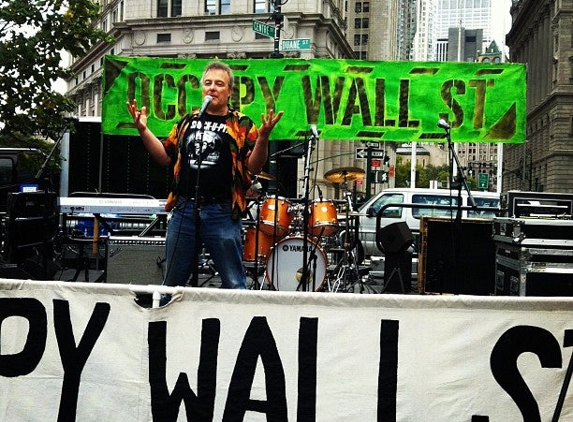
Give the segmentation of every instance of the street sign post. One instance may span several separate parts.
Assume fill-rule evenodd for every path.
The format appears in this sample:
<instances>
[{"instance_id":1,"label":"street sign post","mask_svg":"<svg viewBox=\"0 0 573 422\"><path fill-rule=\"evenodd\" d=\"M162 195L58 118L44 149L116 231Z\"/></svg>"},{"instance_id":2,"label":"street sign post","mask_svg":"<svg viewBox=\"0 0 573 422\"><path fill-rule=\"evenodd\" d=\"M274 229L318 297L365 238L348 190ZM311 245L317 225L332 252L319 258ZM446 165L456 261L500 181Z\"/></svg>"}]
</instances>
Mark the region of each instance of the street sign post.
<instances>
[{"instance_id":1,"label":"street sign post","mask_svg":"<svg viewBox=\"0 0 573 422\"><path fill-rule=\"evenodd\" d=\"M478 178L478 189L488 189L489 185L489 174L485 173L479 173Z\"/></svg>"},{"instance_id":2,"label":"street sign post","mask_svg":"<svg viewBox=\"0 0 573 422\"><path fill-rule=\"evenodd\" d=\"M301 38L297 39L291 39L283 40L282 43L282 51L286 51L307 50L310 49L310 39L306 38Z\"/></svg>"},{"instance_id":3,"label":"street sign post","mask_svg":"<svg viewBox=\"0 0 573 422\"><path fill-rule=\"evenodd\" d=\"M266 36L272 38L274 38L275 34L275 30L274 26L268 25L262 22L253 19L252 23L252 27L253 31L261 35Z\"/></svg>"},{"instance_id":4,"label":"street sign post","mask_svg":"<svg viewBox=\"0 0 573 422\"><path fill-rule=\"evenodd\" d=\"M385 150L381 149L380 149L379 149L357 148L355 158L358 159L363 159L368 157L368 153L370 150L370 157L375 158L381 158L385 157Z\"/></svg>"}]
</instances>

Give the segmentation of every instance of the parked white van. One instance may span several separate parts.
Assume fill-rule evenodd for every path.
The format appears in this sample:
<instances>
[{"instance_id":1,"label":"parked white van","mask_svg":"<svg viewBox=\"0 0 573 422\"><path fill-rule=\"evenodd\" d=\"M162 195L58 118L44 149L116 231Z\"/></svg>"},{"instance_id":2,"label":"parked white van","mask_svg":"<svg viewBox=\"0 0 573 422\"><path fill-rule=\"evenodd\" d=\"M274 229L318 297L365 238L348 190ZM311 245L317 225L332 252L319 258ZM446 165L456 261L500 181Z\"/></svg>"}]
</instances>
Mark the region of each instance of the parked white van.
<instances>
[{"instance_id":1,"label":"parked white van","mask_svg":"<svg viewBox=\"0 0 573 422\"><path fill-rule=\"evenodd\" d=\"M377 213L385 206L380 219L380 229L395 222L406 222L414 237L414 253L416 253L419 240L420 224L420 216L436 216L456 218L458 203L458 191L446 189L404 188L390 188L382 191L363 204L358 211L359 219L359 237L366 257L374 257L383 255L376 243L376 227ZM461 218L493 218L499 210L500 204L500 195L493 192L471 191L472 196L475 200L476 210L462 210ZM462 191L461 197L462 201L461 205L465 207L469 205L467 192ZM403 204L414 204L414 207L400 206ZM426 203L428 207L419 207ZM492 211L483 210L490 207ZM438 209L431 207L437 205Z\"/></svg>"}]
</instances>

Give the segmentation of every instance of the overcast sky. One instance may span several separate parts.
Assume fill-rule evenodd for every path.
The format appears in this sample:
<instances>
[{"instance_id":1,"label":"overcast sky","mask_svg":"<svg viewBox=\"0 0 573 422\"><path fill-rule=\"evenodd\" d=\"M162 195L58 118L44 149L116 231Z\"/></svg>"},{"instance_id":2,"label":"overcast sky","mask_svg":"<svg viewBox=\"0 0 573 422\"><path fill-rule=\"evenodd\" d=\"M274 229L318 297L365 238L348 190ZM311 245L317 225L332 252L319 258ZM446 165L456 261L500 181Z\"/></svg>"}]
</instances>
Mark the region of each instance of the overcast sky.
<instances>
[{"instance_id":1,"label":"overcast sky","mask_svg":"<svg viewBox=\"0 0 573 422\"><path fill-rule=\"evenodd\" d=\"M492 6L492 35L499 47L505 46L505 34L511 30L511 17L509 12L511 5L511 0L491 0Z\"/></svg>"}]
</instances>

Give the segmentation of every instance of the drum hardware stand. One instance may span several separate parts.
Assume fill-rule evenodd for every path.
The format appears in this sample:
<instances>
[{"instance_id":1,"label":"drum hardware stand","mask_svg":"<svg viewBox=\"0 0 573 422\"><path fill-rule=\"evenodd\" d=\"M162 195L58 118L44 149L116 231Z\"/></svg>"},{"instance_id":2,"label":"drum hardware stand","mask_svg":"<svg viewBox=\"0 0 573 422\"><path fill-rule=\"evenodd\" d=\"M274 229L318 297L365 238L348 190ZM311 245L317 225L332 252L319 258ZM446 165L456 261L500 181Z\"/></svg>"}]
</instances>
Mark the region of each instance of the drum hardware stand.
<instances>
[{"instance_id":1,"label":"drum hardware stand","mask_svg":"<svg viewBox=\"0 0 573 422\"><path fill-rule=\"evenodd\" d=\"M348 182L362 178L365 174L364 170L357 168L343 168L339 169L333 169L325 174L325 178L334 183L341 183L342 187L345 191L346 206L345 217L345 231L343 249L343 256L334 271L336 276L330 288L332 292L336 292L340 289L345 292L354 292L356 284L359 284L361 293L365 292L365 285L361 278L358 268L357 259L352 247L349 236L350 228L349 222L350 216L353 211L352 200L351 201L352 194L348 189ZM358 240L354 238L354 243Z\"/></svg>"},{"instance_id":2,"label":"drum hardware stand","mask_svg":"<svg viewBox=\"0 0 573 422\"><path fill-rule=\"evenodd\" d=\"M337 266L338 270L335 280L332 287L334 292L337 292L339 288L346 292L353 292L355 284L360 283L360 293L364 292L364 286L357 267L357 259L354 253L349 237L350 225L349 226L350 213L352 209L351 196L351 192L347 191L345 194L347 201L345 216L345 229L343 249L343 257Z\"/></svg>"},{"instance_id":3,"label":"drum hardware stand","mask_svg":"<svg viewBox=\"0 0 573 422\"><path fill-rule=\"evenodd\" d=\"M273 200L274 212L273 229L272 238L272 242L273 246L272 246L271 250L277 246L279 239L278 232L277 232L279 220L278 222L278 215L279 201L278 188L275 192ZM275 259L270 260L271 270L272 275L276 274L276 259L278 259L278 255ZM278 290L277 286L274 286L273 280L270 280L270 286ZM258 225L260 221L260 218L258 218L257 229L259 228ZM276 280L278 285L280 285L280 281ZM258 243L258 236L257 234L256 242ZM270 252L269 255L273 255ZM267 267L269 264L267 262Z\"/></svg>"},{"instance_id":4,"label":"drum hardware stand","mask_svg":"<svg viewBox=\"0 0 573 422\"><path fill-rule=\"evenodd\" d=\"M312 282L312 291L315 291L316 289L315 283L317 271L317 257L316 252L324 231L324 227L322 227L320 234L317 239L316 244L313 246L306 261L307 270L306 268L307 280L309 277ZM308 287L302 285L303 281L302 277L304 273L303 267L297 271L296 277L298 282L296 291L303 291L308 290ZM310 269L312 263L312 271Z\"/></svg>"},{"instance_id":5,"label":"drum hardware stand","mask_svg":"<svg viewBox=\"0 0 573 422\"><path fill-rule=\"evenodd\" d=\"M254 264L254 268L252 273L252 277L254 282L254 289L257 290L260 288L258 277L259 277L259 270L258 266L259 258L259 241L260 227L259 223L260 209L260 202L261 196L260 194L256 201L257 213L257 218L255 226L255 243Z\"/></svg>"}]
</instances>

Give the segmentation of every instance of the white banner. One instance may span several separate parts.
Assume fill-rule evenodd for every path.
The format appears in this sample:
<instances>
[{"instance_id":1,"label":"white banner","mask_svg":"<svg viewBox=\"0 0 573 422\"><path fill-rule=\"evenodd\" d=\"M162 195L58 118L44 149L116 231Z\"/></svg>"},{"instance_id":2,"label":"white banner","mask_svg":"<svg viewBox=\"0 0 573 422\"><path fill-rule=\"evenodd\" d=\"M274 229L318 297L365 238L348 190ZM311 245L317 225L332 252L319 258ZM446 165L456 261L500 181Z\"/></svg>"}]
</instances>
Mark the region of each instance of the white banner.
<instances>
[{"instance_id":1,"label":"white banner","mask_svg":"<svg viewBox=\"0 0 573 422\"><path fill-rule=\"evenodd\" d=\"M573 400L570 385L573 336L573 298L551 298L337 294L254 291L234 291L200 288L178 289L173 301L163 308L141 308L135 301L135 294L125 285L0 280L0 421L66 421L145 422L206 421L387 422L391 421L452 422L573 421Z\"/></svg>"}]
</instances>

